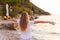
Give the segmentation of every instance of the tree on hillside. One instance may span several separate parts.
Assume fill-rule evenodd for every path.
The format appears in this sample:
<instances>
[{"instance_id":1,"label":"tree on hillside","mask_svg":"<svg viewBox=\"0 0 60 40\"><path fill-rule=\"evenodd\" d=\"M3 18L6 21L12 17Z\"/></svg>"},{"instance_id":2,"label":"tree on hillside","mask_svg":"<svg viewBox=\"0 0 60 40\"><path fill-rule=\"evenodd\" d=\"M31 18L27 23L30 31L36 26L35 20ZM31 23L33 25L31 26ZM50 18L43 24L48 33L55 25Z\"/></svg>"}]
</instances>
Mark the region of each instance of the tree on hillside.
<instances>
[{"instance_id":1,"label":"tree on hillside","mask_svg":"<svg viewBox=\"0 0 60 40\"><path fill-rule=\"evenodd\" d=\"M37 14L42 15L40 14L45 15L47 14L48 15L51 13L46 12L43 10L37 7L37 6L30 2L30 0L0 0L0 4L4 4L4 10L3 8L4 13L3 11L4 15L6 14L6 9L5 5L8 4L9 6L9 12L10 16L16 16L19 12L26 11L30 14L32 14L32 10L34 14ZM1 13L2 13L2 12L1 11Z\"/></svg>"},{"instance_id":2,"label":"tree on hillside","mask_svg":"<svg viewBox=\"0 0 60 40\"><path fill-rule=\"evenodd\" d=\"M9 6L9 12L10 16L16 16L17 14L17 6L18 8L17 4L21 2L20 0L3 0L3 1L5 5L8 4ZM10 7L12 7L12 10L13 12L10 11ZM6 13L5 12L5 14L6 14Z\"/></svg>"},{"instance_id":3,"label":"tree on hillside","mask_svg":"<svg viewBox=\"0 0 60 40\"><path fill-rule=\"evenodd\" d=\"M11 4L15 4L19 3L20 0L4 0L5 5L6 3Z\"/></svg>"}]
</instances>

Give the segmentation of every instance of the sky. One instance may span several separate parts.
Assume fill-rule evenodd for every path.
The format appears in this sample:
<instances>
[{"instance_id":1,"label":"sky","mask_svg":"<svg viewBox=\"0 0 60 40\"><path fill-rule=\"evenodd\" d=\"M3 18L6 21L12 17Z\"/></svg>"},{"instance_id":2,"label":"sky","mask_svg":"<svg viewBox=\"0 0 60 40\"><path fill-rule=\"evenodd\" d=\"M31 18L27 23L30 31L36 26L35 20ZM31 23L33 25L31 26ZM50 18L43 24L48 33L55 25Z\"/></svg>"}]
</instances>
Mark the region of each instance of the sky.
<instances>
[{"instance_id":1,"label":"sky","mask_svg":"<svg viewBox=\"0 0 60 40\"><path fill-rule=\"evenodd\" d=\"M52 15L55 14L60 14L60 0L30 0L30 2L31 2L40 8L52 14Z\"/></svg>"}]
</instances>

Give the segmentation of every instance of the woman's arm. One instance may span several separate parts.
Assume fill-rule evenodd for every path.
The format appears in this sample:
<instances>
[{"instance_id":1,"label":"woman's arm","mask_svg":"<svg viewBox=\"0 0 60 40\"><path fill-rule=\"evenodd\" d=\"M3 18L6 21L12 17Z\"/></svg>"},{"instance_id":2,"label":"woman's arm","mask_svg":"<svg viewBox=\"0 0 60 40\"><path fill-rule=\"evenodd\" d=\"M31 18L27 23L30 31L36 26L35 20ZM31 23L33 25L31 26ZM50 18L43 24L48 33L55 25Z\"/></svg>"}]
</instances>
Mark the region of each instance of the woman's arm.
<instances>
[{"instance_id":1,"label":"woman's arm","mask_svg":"<svg viewBox=\"0 0 60 40\"><path fill-rule=\"evenodd\" d=\"M53 25L56 23L49 21L34 21L34 24L41 23L49 23Z\"/></svg>"}]
</instances>

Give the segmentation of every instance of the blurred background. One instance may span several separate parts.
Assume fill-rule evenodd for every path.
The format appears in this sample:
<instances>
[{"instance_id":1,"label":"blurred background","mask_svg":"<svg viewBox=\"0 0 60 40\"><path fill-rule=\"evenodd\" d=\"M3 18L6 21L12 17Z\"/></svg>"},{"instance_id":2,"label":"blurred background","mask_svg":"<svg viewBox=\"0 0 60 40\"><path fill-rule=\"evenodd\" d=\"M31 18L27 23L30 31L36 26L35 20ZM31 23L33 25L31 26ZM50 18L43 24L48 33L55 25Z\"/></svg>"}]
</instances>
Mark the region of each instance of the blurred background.
<instances>
[{"instance_id":1,"label":"blurred background","mask_svg":"<svg viewBox=\"0 0 60 40\"><path fill-rule=\"evenodd\" d=\"M3 20L14 19L17 20L20 17L21 12L26 11L28 12L31 18L31 20L40 20L40 21L52 21L52 22L55 22L55 25L51 25L51 24L47 23L46 24L40 23L39 24L35 24L31 27L32 38L33 38L33 40L60 40L60 0L0 0L0 29L4 29L4 30L0 30L0 34L1 34L0 36L1 36L1 40L3 40L3 39L8 39L9 40L8 38L8 35L11 40L18 40L19 37L19 34L16 33L17 31L16 30L18 30L18 29L14 29L14 27L13 27L13 23L12 24L11 23L7 24L8 22L7 23ZM6 23L1 25L1 23ZM14 36L12 36L13 34ZM8 29L8 30L5 30ZM2 35L4 35L2 36ZM12 37L11 36L12 36Z\"/></svg>"}]
</instances>

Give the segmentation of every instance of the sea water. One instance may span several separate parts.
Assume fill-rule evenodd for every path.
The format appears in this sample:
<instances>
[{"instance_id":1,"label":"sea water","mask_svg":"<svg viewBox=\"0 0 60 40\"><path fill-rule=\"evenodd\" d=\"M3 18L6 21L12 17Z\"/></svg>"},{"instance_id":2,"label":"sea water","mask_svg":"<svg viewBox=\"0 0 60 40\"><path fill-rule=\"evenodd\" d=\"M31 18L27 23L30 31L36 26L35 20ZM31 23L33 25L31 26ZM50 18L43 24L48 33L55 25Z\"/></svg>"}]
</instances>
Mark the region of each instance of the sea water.
<instances>
[{"instance_id":1,"label":"sea water","mask_svg":"<svg viewBox=\"0 0 60 40\"><path fill-rule=\"evenodd\" d=\"M36 18L35 20L40 21L50 21L55 22L55 25L54 25L47 23L43 23L33 24L35 25L31 27L31 32L32 30L31 34L32 33L33 40L60 40L60 15L50 15L52 16L48 15L49 16L45 15L46 16L42 15L44 16L39 16L37 20Z\"/></svg>"}]
</instances>

